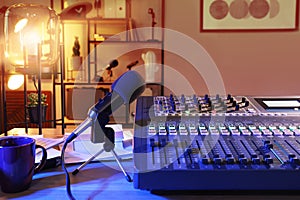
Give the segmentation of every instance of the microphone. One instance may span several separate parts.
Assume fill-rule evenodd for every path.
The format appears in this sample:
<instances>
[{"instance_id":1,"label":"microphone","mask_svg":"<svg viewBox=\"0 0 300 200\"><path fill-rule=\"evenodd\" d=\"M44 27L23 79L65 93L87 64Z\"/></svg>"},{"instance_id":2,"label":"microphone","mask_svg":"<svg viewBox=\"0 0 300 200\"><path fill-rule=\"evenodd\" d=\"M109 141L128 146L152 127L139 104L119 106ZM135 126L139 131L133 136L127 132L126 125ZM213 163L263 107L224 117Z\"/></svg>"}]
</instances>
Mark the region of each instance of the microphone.
<instances>
[{"instance_id":1,"label":"microphone","mask_svg":"<svg viewBox=\"0 0 300 200\"><path fill-rule=\"evenodd\" d=\"M132 67L138 64L139 61L137 60L133 62L129 64L128 64L126 68L129 70L131 70Z\"/></svg>"},{"instance_id":2,"label":"microphone","mask_svg":"<svg viewBox=\"0 0 300 200\"><path fill-rule=\"evenodd\" d=\"M123 74L112 84L111 88L112 92L110 92L102 99L101 99L89 109L87 117L71 134L66 140L66 143L69 143L88 128L93 125L97 119L98 115L105 119L109 117L112 113L114 111L124 104L129 104L141 95L144 91L146 86L144 81L140 74L135 71L128 71ZM94 137L96 136L91 136Z\"/></svg>"},{"instance_id":3,"label":"microphone","mask_svg":"<svg viewBox=\"0 0 300 200\"><path fill-rule=\"evenodd\" d=\"M106 70L110 70L115 67L117 67L119 63L118 64L118 60L115 59L113 60L106 66Z\"/></svg>"}]
</instances>

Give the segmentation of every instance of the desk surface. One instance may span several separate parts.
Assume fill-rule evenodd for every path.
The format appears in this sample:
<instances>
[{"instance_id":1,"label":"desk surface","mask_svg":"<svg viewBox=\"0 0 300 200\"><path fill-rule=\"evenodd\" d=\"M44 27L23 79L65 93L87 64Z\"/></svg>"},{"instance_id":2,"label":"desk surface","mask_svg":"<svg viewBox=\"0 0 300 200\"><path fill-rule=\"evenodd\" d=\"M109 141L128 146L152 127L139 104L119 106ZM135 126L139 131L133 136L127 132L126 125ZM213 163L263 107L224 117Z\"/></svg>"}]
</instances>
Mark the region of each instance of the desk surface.
<instances>
[{"instance_id":1,"label":"desk surface","mask_svg":"<svg viewBox=\"0 0 300 200\"><path fill-rule=\"evenodd\" d=\"M300 190L298 194L277 194L270 193L266 194L261 192L249 192L245 193L237 192L219 192L213 191L193 193L192 192L176 193L154 194L148 191L141 190L133 188L133 183L127 182L123 174L119 169L117 163L114 161L107 161L105 162L99 162L91 163L82 168L79 173L74 177L71 172L76 169L80 165L68 165L68 170L70 173L71 185L71 189L74 196L77 200L86 199L100 199L109 200L116 199L127 200L131 199L156 200L170 199L175 200L183 199L224 200L239 200L241 199L248 200L300 200ZM65 184L65 174L60 165L56 168L44 170L38 174L34 175L32 183L30 188L23 192L11 194L7 194L0 192L0 200L11 199L44 199L42 200L48 199L52 200L61 199L68 199ZM122 161L122 162L126 170L132 175L133 163L131 158L131 160ZM54 137L53 131L49 131L49 136ZM47 129L42 133L48 134ZM60 133L56 129L55 133Z\"/></svg>"},{"instance_id":2,"label":"desk surface","mask_svg":"<svg viewBox=\"0 0 300 200\"><path fill-rule=\"evenodd\" d=\"M125 200L133 199L154 200L171 199L175 200L184 199L191 199L228 200L238 200L242 199L247 200L253 199L258 200L278 200L285 199L287 200L294 199L300 200L300 194L295 195L281 194L263 194L253 193L243 194L234 192L226 193L219 192L216 194L215 192L191 193L186 192L184 195L180 193L154 194L148 191L134 189L133 184L126 181L123 174L116 168L118 165L111 161L102 163L98 162L89 164L83 168L81 170L75 177L70 173L71 183L71 190L76 199L120 199ZM0 199L47 199L68 199L65 187L65 175L61 167L57 167L57 168L45 170L33 176L33 181L30 188L24 192L11 194L0 193ZM129 171L132 166L132 160L129 160L124 163L124 167ZM71 172L80 165L68 165L68 171Z\"/></svg>"}]
</instances>

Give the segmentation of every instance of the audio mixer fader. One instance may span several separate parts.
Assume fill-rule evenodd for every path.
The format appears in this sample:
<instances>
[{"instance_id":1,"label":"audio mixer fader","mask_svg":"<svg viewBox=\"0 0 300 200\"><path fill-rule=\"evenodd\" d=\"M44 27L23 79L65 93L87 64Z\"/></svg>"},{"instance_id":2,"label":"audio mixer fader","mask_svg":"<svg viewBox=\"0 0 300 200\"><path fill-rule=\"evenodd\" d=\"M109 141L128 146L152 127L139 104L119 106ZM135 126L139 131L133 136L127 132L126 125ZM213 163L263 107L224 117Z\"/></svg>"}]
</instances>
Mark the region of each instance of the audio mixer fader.
<instances>
[{"instance_id":1,"label":"audio mixer fader","mask_svg":"<svg viewBox=\"0 0 300 200\"><path fill-rule=\"evenodd\" d=\"M150 190L300 190L300 182L300 101L298 97L253 97L228 95L224 96L216 95L212 96L206 95L202 96L194 95L187 96L183 95L179 96L169 95L171 96L140 97L137 102L134 138L134 163L135 167L134 182L135 188Z\"/></svg>"}]
</instances>

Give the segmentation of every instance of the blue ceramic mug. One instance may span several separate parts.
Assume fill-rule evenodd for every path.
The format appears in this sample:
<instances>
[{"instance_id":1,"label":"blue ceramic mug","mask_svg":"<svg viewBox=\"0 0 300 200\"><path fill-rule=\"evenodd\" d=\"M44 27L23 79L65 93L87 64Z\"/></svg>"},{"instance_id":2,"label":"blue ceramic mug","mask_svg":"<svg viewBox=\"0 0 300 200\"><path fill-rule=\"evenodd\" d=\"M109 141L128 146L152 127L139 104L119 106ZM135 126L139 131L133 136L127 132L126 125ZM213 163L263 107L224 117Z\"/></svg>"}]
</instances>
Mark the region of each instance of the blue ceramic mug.
<instances>
[{"instance_id":1,"label":"blue ceramic mug","mask_svg":"<svg viewBox=\"0 0 300 200\"><path fill-rule=\"evenodd\" d=\"M29 137L17 136L8 136L4 137L0 137L0 185L3 192L7 193L11 193L20 192L26 190L31 185L33 175L42 169L46 162L47 158L47 152L45 148L39 145L36 145L34 139ZM37 148L40 148L42 151L42 158L39 164L35 167L35 157Z\"/></svg>"}]
</instances>

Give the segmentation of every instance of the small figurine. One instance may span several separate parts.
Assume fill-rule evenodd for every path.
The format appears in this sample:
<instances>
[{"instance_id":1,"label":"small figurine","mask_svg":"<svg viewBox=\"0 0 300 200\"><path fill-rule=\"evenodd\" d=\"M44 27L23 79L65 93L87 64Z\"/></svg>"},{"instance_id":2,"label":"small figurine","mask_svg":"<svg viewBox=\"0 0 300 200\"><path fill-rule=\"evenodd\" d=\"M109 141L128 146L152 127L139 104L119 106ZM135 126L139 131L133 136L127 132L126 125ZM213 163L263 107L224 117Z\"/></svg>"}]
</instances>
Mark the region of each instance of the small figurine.
<instances>
[{"instance_id":1,"label":"small figurine","mask_svg":"<svg viewBox=\"0 0 300 200\"><path fill-rule=\"evenodd\" d=\"M74 45L72 49L73 51L73 55L71 56L80 56L80 46L78 38L78 36L75 36L75 38Z\"/></svg>"}]
</instances>

